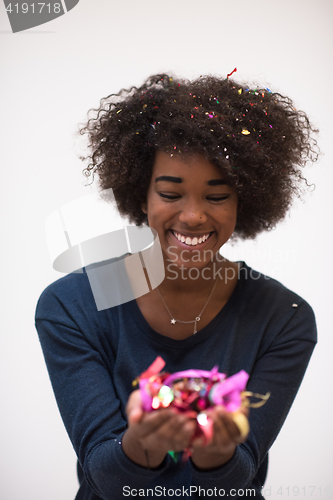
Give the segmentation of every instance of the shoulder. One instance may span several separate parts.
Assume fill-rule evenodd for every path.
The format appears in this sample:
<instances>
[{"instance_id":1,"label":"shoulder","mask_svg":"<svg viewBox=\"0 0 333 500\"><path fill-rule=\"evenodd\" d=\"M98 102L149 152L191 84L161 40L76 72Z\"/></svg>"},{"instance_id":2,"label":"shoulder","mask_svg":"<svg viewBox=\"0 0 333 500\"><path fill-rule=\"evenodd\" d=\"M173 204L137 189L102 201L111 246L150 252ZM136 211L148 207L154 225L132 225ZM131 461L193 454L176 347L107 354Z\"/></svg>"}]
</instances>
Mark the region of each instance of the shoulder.
<instances>
[{"instance_id":1,"label":"shoulder","mask_svg":"<svg viewBox=\"0 0 333 500\"><path fill-rule=\"evenodd\" d=\"M241 306L245 313L260 322L269 325L274 325L278 331L286 330L287 325L291 325L296 339L298 334L303 339L309 340L313 342L317 341L316 324L314 311L307 301L278 281L251 268L244 263L241 264L239 280L241 285Z\"/></svg>"},{"instance_id":2,"label":"shoulder","mask_svg":"<svg viewBox=\"0 0 333 500\"><path fill-rule=\"evenodd\" d=\"M83 269L78 272L69 274L50 284L42 293L38 301L36 309L36 320L40 320L44 319L52 321L59 321L59 319L65 312L70 315L80 311L89 310L91 311L96 308L93 296L86 272Z\"/></svg>"},{"instance_id":3,"label":"shoulder","mask_svg":"<svg viewBox=\"0 0 333 500\"><path fill-rule=\"evenodd\" d=\"M115 308L107 303L105 307L99 307L101 301L100 297L104 297L106 288L108 287L110 282L115 283L118 277L116 274L110 274L110 269L115 273L119 267L119 262L123 263L123 256L95 263L87 266L63 277L49 285L42 293L38 301L36 311L36 320L41 319L58 320L60 311L65 309L68 313L90 315L90 317L103 309ZM124 281L125 273L122 272L122 280L119 285L123 285ZM98 285L98 278L100 282Z\"/></svg>"},{"instance_id":4,"label":"shoulder","mask_svg":"<svg viewBox=\"0 0 333 500\"><path fill-rule=\"evenodd\" d=\"M290 306L295 308L301 305L306 309L312 311L311 307L304 299L275 279L255 270L243 263L239 271L239 278L243 285L244 290L252 301L256 301L261 303L274 305L277 309L280 307L288 307Z\"/></svg>"}]
</instances>

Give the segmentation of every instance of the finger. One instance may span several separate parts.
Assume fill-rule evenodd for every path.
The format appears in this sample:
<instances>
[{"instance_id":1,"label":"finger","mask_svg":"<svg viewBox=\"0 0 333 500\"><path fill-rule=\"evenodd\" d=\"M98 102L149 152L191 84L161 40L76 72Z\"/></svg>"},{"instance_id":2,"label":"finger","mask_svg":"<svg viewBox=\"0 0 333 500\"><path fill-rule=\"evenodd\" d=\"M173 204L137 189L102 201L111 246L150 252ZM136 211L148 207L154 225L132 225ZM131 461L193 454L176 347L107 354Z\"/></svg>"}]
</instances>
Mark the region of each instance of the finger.
<instances>
[{"instance_id":1,"label":"finger","mask_svg":"<svg viewBox=\"0 0 333 500\"><path fill-rule=\"evenodd\" d=\"M168 418L168 411L170 414L170 410L160 410L149 413L144 412L142 408L142 401L141 394L140 390L136 390L131 393L126 408L128 423L129 427L140 423L140 431L138 428L136 432L140 435L140 436L152 431L163 423Z\"/></svg>"},{"instance_id":2,"label":"finger","mask_svg":"<svg viewBox=\"0 0 333 500\"><path fill-rule=\"evenodd\" d=\"M227 412L223 409L219 409L218 413L220 417L223 421L224 426L228 434L228 438L238 444L244 442L250 430L248 420L242 411L238 411L231 413Z\"/></svg>"},{"instance_id":3,"label":"finger","mask_svg":"<svg viewBox=\"0 0 333 500\"><path fill-rule=\"evenodd\" d=\"M193 420L189 420L185 415L174 415L162 424L155 432L145 436L145 444L149 447L153 448L157 446L167 448L165 449L176 451L181 451L189 446L192 436L195 432L196 424Z\"/></svg>"},{"instance_id":4,"label":"finger","mask_svg":"<svg viewBox=\"0 0 333 500\"><path fill-rule=\"evenodd\" d=\"M164 410L159 410L148 413L144 413L142 418L135 426L135 432L138 438L144 438L159 431L162 426L170 420L174 418L174 413L166 409L162 409Z\"/></svg>"},{"instance_id":5,"label":"finger","mask_svg":"<svg viewBox=\"0 0 333 500\"><path fill-rule=\"evenodd\" d=\"M129 425L131 425L135 424L139 422L143 416L142 403L141 395L140 394L140 390L137 390L132 392L130 396L126 407L126 411Z\"/></svg>"},{"instance_id":6,"label":"finger","mask_svg":"<svg viewBox=\"0 0 333 500\"><path fill-rule=\"evenodd\" d=\"M224 446L224 445L229 443L230 439L230 428L227 421L228 417L226 410L222 407L216 407L211 416L214 422L214 439L216 444Z\"/></svg>"},{"instance_id":7,"label":"finger","mask_svg":"<svg viewBox=\"0 0 333 500\"><path fill-rule=\"evenodd\" d=\"M192 448L203 447L205 446L205 441L203 437L200 437L193 439L191 443Z\"/></svg>"},{"instance_id":8,"label":"finger","mask_svg":"<svg viewBox=\"0 0 333 500\"><path fill-rule=\"evenodd\" d=\"M233 443L236 444L238 443L239 433L237 426L233 421L230 413L225 410L223 406L216 406L214 409L208 412L209 417L213 422L214 429L213 438L210 444L219 448L223 447L228 446Z\"/></svg>"},{"instance_id":9,"label":"finger","mask_svg":"<svg viewBox=\"0 0 333 500\"><path fill-rule=\"evenodd\" d=\"M239 440L244 441L247 437L249 433L250 429L249 423L247 417L242 412L238 411L232 414L232 419L234 423L235 423L239 433Z\"/></svg>"}]
</instances>

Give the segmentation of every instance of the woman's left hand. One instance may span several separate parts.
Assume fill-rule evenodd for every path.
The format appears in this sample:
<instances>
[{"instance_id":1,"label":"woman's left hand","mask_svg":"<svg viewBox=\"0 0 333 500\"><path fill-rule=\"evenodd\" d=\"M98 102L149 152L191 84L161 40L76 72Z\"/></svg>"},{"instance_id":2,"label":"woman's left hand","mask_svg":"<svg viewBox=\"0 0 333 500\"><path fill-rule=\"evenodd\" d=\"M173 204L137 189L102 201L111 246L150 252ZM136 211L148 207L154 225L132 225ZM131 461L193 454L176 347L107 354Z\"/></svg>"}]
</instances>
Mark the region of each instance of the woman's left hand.
<instances>
[{"instance_id":1,"label":"woman's left hand","mask_svg":"<svg viewBox=\"0 0 333 500\"><path fill-rule=\"evenodd\" d=\"M211 442L205 446L205 439L200 437L194 439L191 446L192 450L191 459L195 466L200 469L210 469L217 468L223 465L231 459L235 452L237 445L245 441L248 435L249 427L246 428L248 411L245 409L239 410L238 414L242 415L237 419L243 422L244 429L241 432L239 424L237 425L233 418L233 414L228 412L221 406L217 406L212 410L206 412L208 417L212 418L213 424L213 436Z\"/></svg>"}]
</instances>

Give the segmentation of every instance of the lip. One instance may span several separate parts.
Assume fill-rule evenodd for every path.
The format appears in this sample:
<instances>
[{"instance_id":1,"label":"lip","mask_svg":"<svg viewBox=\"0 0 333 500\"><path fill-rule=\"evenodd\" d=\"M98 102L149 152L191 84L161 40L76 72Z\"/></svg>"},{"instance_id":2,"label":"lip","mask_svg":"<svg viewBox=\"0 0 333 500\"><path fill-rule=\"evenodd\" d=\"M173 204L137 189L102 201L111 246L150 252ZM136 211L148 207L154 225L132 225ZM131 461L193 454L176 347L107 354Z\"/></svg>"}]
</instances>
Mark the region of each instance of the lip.
<instances>
[{"instance_id":1,"label":"lip","mask_svg":"<svg viewBox=\"0 0 333 500\"><path fill-rule=\"evenodd\" d=\"M178 239L173 232L174 230L170 229L169 231L173 240L182 248L189 250L202 249L210 242L211 238L214 233L214 231L210 231L198 233L194 233L175 231L185 237L195 238L193 237L195 237L199 238L205 235L210 234L210 235L205 241L194 246L190 245L187 245L187 244L180 241Z\"/></svg>"}]
</instances>

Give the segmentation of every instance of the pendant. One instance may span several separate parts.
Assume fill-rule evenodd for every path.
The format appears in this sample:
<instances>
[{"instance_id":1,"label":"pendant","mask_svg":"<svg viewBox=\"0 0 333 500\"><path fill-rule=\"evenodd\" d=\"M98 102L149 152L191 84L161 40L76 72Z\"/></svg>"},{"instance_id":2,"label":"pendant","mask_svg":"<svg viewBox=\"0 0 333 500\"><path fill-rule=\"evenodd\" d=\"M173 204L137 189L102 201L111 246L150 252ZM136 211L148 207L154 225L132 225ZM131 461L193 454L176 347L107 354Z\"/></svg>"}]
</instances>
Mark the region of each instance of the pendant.
<instances>
[{"instance_id":1,"label":"pendant","mask_svg":"<svg viewBox=\"0 0 333 500\"><path fill-rule=\"evenodd\" d=\"M172 318L170 321L172 325L175 325L176 323L176 319Z\"/></svg>"}]
</instances>

